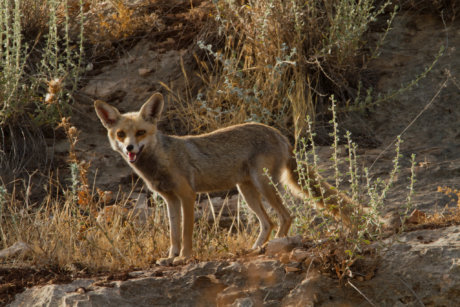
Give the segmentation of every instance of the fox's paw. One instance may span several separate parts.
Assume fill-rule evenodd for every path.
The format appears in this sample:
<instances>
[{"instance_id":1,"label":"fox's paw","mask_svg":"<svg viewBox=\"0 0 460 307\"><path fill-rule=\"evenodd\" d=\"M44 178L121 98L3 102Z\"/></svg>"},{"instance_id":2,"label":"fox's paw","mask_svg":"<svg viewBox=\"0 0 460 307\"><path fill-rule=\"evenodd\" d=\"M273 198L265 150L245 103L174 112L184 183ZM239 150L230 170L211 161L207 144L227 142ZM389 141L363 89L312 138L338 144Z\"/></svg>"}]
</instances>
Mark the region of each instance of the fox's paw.
<instances>
[{"instance_id":1,"label":"fox's paw","mask_svg":"<svg viewBox=\"0 0 460 307\"><path fill-rule=\"evenodd\" d=\"M162 266L174 266L187 264L191 259L190 257L178 256L177 257L161 258L155 262L157 263L155 264Z\"/></svg>"},{"instance_id":2,"label":"fox's paw","mask_svg":"<svg viewBox=\"0 0 460 307\"><path fill-rule=\"evenodd\" d=\"M173 264L174 260L177 257L170 257L168 258L161 258L156 261L156 264L162 266L171 266Z\"/></svg>"},{"instance_id":3,"label":"fox's paw","mask_svg":"<svg viewBox=\"0 0 460 307\"><path fill-rule=\"evenodd\" d=\"M190 259L189 257L179 256L177 257L175 257L172 263L174 266L178 265L182 265L186 264L189 259Z\"/></svg>"}]
</instances>

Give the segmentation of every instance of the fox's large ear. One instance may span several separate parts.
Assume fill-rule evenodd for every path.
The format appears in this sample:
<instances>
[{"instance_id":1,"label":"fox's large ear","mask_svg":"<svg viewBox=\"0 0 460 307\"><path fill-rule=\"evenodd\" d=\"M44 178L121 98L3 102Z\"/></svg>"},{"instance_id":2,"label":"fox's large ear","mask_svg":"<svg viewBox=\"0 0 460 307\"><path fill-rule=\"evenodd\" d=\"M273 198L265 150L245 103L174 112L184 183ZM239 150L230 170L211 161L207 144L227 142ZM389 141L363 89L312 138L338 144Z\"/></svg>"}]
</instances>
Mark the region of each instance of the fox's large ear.
<instances>
[{"instance_id":1,"label":"fox's large ear","mask_svg":"<svg viewBox=\"0 0 460 307\"><path fill-rule=\"evenodd\" d=\"M140 114L145 121L148 121L154 123L158 122L160 118L164 104L164 102L163 97L161 93L155 93L147 100L141 108L140 110Z\"/></svg>"},{"instance_id":2,"label":"fox's large ear","mask_svg":"<svg viewBox=\"0 0 460 307\"><path fill-rule=\"evenodd\" d=\"M116 124L120 117L120 112L115 107L111 106L105 102L100 100L96 100L94 103L95 108L96 112L102 123L106 128L110 128L114 126Z\"/></svg>"}]
</instances>

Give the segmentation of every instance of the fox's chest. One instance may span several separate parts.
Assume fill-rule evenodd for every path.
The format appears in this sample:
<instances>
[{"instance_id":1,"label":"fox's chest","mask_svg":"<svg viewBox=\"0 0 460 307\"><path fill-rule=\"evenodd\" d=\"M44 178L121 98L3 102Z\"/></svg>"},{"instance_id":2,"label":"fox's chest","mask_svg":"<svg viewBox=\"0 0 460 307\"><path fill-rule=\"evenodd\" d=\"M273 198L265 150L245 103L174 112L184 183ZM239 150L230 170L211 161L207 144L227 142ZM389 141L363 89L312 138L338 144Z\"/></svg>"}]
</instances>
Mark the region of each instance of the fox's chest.
<instances>
[{"instance_id":1,"label":"fox's chest","mask_svg":"<svg viewBox=\"0 0 460 307\"><path fill-rule=\"evenodd\" d=\"M130 164L133 169L144 181L150 190L160 192L167 192L172 190L175 188L175 184L172 179L172 176L167 166L159 159L154 156L148 155L140 156L138 160L134 163Z\"/></svg>"}]
</instances>

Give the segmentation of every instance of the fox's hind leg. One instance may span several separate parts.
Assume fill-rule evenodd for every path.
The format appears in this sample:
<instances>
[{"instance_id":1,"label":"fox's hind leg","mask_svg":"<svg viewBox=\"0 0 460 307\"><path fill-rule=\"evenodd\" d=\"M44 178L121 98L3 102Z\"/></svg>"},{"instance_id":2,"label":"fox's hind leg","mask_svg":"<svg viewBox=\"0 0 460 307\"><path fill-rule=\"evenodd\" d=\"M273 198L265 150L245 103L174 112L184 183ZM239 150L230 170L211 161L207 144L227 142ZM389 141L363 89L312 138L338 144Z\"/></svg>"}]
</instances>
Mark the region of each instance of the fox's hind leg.
<instances>
[{"instance_id":1,"label":"fox's hind leg","mask_svg":"<svg viewBox=\"0 0 460 307\"><path fill-rule=\"evenodd\" d=\"M196 195L189 186L184 183L182 186L183 189L178 192L179 197L181 201L182 215L182 248L180 252L180 257L187 258L192 256L192 251L193 243L192 245L194 222L194 206Z\"/></svg>"},{"instance_id":2,"label":"fox's hind leg","mask_svg":"<svg viewBox=\"0 0 460 307\"><path fill-rule=\"evenodd\" d=\"M287 235L291 225L293 219L288 209L284 206L281 198L274 187L268 180L263 180L260 185L260 191L265 199L271 206L276 212L278 216L280 224L277 232L275 237L283 237Z\"/></svg>"},{"instance_id":3,"label":"fox's hind leg","mask_svg":"<svg viewBox=\"0 0 460 307\"><path fill-rule=\"evenodd\" d=\"M261 196L252 182L248 181L247 182L241 183L237 185L238 189L243 196L248 205L256 215L259 221L260 225L260 230L259 235L256 241L253 246L253 248L257 248L263 244L268 240L270 233L274 226L264 208L261 201Z\"/></svg>"},{"instance_id":4,"label":"fox's hind leg","mask_svg":"<svg viewBox=\"0 0 460 307\"><path fill-rule=\"evenodd\" d=\"M293 219L288 209L283 204L283 202L275 187L280 183L280 179L283 172L282 162L278 160L272 161L268 160L262 160L263 163L259 163L263 166L268 165L272 166L268 169L265 167L259 167L250 172L250 177L254 186L257 190L264 198L273 209L274 209L278 216L280 225L276 234L276 237L282 237L286 236L290 228Z\"/></svg>"}]
</instances>

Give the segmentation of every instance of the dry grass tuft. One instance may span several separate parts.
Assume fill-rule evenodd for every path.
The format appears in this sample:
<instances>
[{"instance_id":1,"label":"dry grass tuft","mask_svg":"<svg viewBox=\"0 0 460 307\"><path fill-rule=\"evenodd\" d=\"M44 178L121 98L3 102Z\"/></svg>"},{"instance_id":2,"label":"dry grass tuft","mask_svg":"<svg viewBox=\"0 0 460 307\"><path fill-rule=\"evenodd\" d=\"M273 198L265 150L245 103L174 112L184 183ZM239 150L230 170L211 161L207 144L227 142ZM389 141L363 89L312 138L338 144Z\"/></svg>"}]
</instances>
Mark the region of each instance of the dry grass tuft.
<instances>
[{"instance_id":1,"label":"dry grass tuft","mask_svg":"<svg viewBox=\"0 0 460 307\"><path fill-rule=\"evenodd\" d=\"M53 186L50 180L50 195L41 206L33 208L21 208L15 198L5 200L0 213L0 233L4 247L10 246L17 242L26 242L34 250L25 259L19 260L28 263L33 263L40 266L56 266L69 269L73 265L84 268L92 273L106 270L117 271L132 268L147 268L153 266L156 260L167 255L169 240L168 218L164 204L160 201L154 202L154 206L149 210L150 214L146 219L141 220L124 206L128 202L127 198L117 200L119 210L105 209L105 219L99 218L84 206L73 200L72 191L66 191L63 195L55 197L51 195L60 194L58 186ZM203 219L196 223L194 235L194 243L195 257L200 260L207 260L227 258L240 254L250 247L249 244L255 240L256 233L242 232L236 233L227 229L215 227ZM92 207L102 211L102 200L94 195ZM258 229L253 224L252 229Z\"/></svg>"},{"instance_id":2,"label":"dry grass tuft","mask_svg":"<svg viewBox=\"0 0 460 307\"><path fill-rule=\"evenodd\" d=\"M427 224L437 225L460 224L460 189L455 189L448 187L438 187L438 192L448 196L452 204L456 204L456 206L451 207L447 207L426 217L425 222Z\"/></svg>"}]
</instances>

